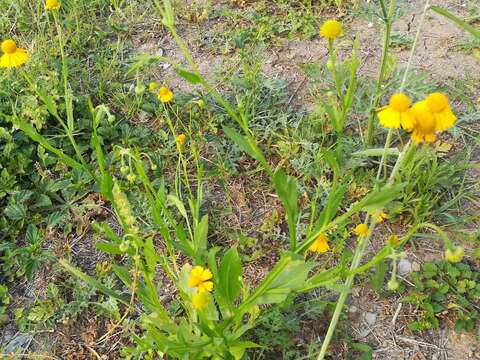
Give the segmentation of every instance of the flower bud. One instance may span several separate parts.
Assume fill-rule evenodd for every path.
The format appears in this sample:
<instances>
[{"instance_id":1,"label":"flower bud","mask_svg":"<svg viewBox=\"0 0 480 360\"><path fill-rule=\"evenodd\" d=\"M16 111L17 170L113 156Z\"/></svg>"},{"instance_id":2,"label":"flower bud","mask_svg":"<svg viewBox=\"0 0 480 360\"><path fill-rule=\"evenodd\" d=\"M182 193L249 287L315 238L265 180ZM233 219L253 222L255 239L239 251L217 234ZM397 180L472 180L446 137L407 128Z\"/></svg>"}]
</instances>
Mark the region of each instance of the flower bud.
<instances>
[{"instance_id":1,"label":"flower bud","mask_svg":"<svg viewBox=\"0 0 480 360\"><path fill-rule=\"evenodd\" d=\"M388 290L392 291L396 291L398 289L399 285L398 281L394 278L387 283L387 286Z\"/></svg>"},{"instance_id":2,"label":"flower bud","mask_svg":"<svg viewBox=\"0 0 480 360\"><path fill-rule=\"evenodd\" d=\"M464 249L460 246L456 246L452 249L447 249L445 252L445 257L449 262L454 263L460 262L463 259L464 255Z\"/></svg>"},{"instance_id":3,"label":"flower bud","mask_svg":"<svg viewBox=\"0 0 480 360\"><path fill-rule=\"evenodd\" d=\"M135 93L140 96L140 95L144 94L145 90L145 86L142 84L138 84L135 88Z\"/></svg>"},{"instance_id":4,"label":"flower bud","mask_svg":"<svg viewBox=\"0 0 480 360\"><path fill-rule=\"evenodd\" d=\"M121 166L120 171L123 175L127 174L129 171L129 167L125 165L123 166Z\"/></svg>"}]
</instances>

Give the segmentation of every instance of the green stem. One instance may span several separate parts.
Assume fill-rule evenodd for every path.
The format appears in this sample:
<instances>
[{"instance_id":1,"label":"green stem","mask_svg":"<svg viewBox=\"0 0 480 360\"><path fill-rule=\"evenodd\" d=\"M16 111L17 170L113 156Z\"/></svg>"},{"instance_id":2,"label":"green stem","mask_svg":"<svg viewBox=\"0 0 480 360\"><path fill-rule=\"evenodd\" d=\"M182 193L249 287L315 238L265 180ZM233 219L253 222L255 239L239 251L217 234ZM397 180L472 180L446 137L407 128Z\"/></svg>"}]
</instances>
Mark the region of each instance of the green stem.
<instances>
[{"instance_id":1,"label":"green stem","mask_svg":"<svg viewBox=\"0 0 480 360\"><path fill-rule=\"evenodd\" d=\"M387 65L388 53L390 45L390 41L392 24L392 19L395 5L395 1L391 0L390 4L389 13L383 16L387 15L384 20L385 24L384 38L381 58L380 65L374 97L373 103L369 113L369 116L367 126L367 134L366 139L367 145L371 145L374 141L375 127L374 116L375 118L375 112L378 106L382 89L382 85L384 81ZM385 7L384 1L381 1L382 7L384 11Z\"/></svg>"}]
</instances>

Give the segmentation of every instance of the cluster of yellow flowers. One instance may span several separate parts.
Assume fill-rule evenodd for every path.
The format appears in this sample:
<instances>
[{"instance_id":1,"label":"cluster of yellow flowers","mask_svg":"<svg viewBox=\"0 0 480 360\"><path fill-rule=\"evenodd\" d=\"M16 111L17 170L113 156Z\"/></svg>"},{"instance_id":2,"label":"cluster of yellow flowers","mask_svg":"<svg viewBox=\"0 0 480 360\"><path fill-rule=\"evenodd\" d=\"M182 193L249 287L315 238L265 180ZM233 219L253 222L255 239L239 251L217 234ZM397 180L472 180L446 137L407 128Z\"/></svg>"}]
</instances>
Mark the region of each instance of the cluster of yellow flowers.
<instances>
[{"instance_id":1,"label":"cluster of yellow flowers","mask_svg":"<svg viewBox=\"0 0 480 360\"><path fill-rule=\"evenodd\" d=\"M211 280L213 276L210 270L201 266L194 266L190 273L190 277L188 281L188 286L191 288L196 288L197 292L192 296L192 304L195 308L200 310L204 308L208 305L209 299L209 294L213 289L213 283Z\"/></svg>"},{"instance_id":2,"label":"cluster of yellow flowers","mask_svg":"<svg viewBox=\"0 0 480 360\"><path fill-rule=\"evenodd\" d=\"M309 251L321 254L326 252L330 250L328 242L328 238L325 234L320 234L310 246ZM367 235L369 230L367 225L363 224L363 223L356 226L353 231L358 237L362 237ZM387 218L387 216L382 210L377 216L378 222L380 222ZM371 214L375 215L376 211L372 211Z\"/></svg>"},{"instance_id":3,"label":"cluster of yellow flowers","mask_svg":"<svg viewBox=\"0 0 480 360\"><path fill-rule=\"evenodd\" d=\"M411 138L415 143L420 143L424 141L432 143L436 140L436 133L447 130L455 124L456 118L452 111L447 97L441 93L433 93L429 95L424 99L414 104L410 108L411 102L408 96L402 93L398 93L391 96L389 104L380 110L377 115L381 125L387 128L402 128L412 133Z\"/></svg>"}]
</instances>

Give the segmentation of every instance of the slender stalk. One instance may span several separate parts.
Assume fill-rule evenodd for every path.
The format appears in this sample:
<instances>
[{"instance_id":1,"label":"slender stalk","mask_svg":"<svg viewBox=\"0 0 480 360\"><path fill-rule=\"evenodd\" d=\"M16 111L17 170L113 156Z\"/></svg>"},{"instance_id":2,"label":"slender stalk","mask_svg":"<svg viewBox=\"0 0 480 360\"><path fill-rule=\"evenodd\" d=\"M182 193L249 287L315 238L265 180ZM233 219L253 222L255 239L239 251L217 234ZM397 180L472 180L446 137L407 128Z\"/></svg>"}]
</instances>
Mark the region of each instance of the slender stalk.
<instances>
[{"instance_id":1,"label":"slender stalk","mask_svg":"<svg viewBox=\"0 0 480 360\"><path fill-rule=\"evenodd\" d=\"M345 284L345 288L341 293L338 301L323 344L317 360L323 360L336 327L344 305L353 284L355 273L353 273L347 277ZM430 6L430 0L426 0L417 31L400 87L400 91L403 91L411 65L417 43L421 33L425 19L426 13ZM371 232L375 229L377 216L373 216L369 229L369 232L362 243L358 244L352 261L351 270L355 271L358 267L360 263L369 240ZM410 150L412 142L409 141L398 156L397 160L388 180L387 185L393 184L406 155ZM386 153L394 131L390 130L387 137L382 157L377 174L377 184L380 177L382 168L386 158ZM394 1L392 0L390 4L390 12L393 16ZM365 223L369 221L369 215L367 212Z\"/></svg>"},{"instance_id":2,"label":"slender stalk","mask_svg":"<svg viewBox=\"0 0 480 360\"><path fill-rule=\"evenodd\" d=\"M364 254L372 233L377 223L377 216L373 216L370 224L368 233L365 237L361 237L355 252L350 269L353 273L347 277L344 285L344 289L341 293L339 298L326 335L319 354L317 360L323 360L337 325L340 316L343 310L343 307L352 287L355 276L355 271L359 266ZM392 184L400 168L404 158L410 147L411 141L407 145L399 155L388 181L387 184Z\"/></svg>"},{"instance_id":3,"label":"slender stalk","mask_svg":"<svg viewBox=\"0 0 480 360\"><path fill-rule=\"evenodd\" d=\"M391 0L388 13L387 15L384 0L380 1L384 18L385 25L384 38L381 58L379 71L377 79L376 89L372 106L370 110L369 115L367 127L367 132L366 141L367 145L371 145L373 143L375 130L375 124L374 119L375 115L375 111L378 106L380 98L381 90L382 85L384 81L387 65L388 53L390 46L390 39L391 35L392 21L395 5L395 0Z\"/></svg>"}]
</instances>

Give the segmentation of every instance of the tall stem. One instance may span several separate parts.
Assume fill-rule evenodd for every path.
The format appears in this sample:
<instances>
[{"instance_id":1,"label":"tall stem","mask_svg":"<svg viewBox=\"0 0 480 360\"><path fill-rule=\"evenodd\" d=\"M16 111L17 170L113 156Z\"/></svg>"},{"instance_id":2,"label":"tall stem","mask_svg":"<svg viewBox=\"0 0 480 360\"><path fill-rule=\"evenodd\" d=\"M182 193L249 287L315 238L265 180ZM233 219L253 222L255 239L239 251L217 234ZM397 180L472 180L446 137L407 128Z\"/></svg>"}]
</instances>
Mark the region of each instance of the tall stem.
<instances>
[{"instance_id":1,"label":"tall stem","mask_svg":"<svg viewBox=\"0 0 480 360\"><path fill-rule=\"evenodd\" d=\"M391 29L392 25L392 21L395 5L395 0L391 0L388 14L386 13L384 1L382 0L381 2L385 25L384 38L381 58L379 71L377 79L376 90L374 95L374 99L369 114L367 129L367 134L366 139L367 145L371 145L373 143L375 130L375 123L374 121L375 111L378 106L380 98L381 90L385 75L387 66L388 51L390 46Z\"/></svg>"},{"instance_id":2,"label":"tall stem","mask_svg":"<svg viewBox=\"0 0 480 360\"><path fill-rule=\"evenodd\" d=\"M320 352L318 356L317 360L323 360L326 354L330 342L336 327L344 305L353 285L355 272L347 277L344 290L341 293L338 301L324 341ZM400 92L403 91L411 65L417 43L421 33L425 19L426 13L430 6L430 0L426 0L425 3L414 41L400 87ZM353 260L352 259L351 270L355 270L359 266L372 232L375 228L377 220L375 215L370 222L369 232L365 238L357 245ZM411 141L409 141L398 157L394 167L387 182L387 186L393 184L402 164L406 154L408 153L411 147ZM387 137L382 157L377 174L377 183L380 178L381 170L386 159L386 153L394 131L390 130ZM392 0L389 11L393 14L394 1ZM364 222L367 223L370 217L368 213Z\"/></svg>"}]
</instances>

